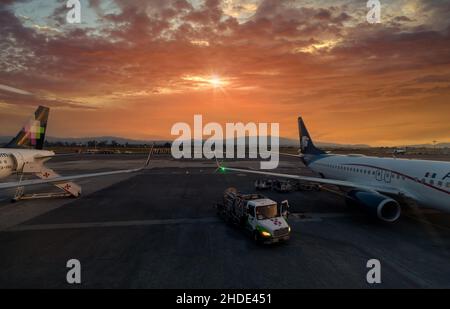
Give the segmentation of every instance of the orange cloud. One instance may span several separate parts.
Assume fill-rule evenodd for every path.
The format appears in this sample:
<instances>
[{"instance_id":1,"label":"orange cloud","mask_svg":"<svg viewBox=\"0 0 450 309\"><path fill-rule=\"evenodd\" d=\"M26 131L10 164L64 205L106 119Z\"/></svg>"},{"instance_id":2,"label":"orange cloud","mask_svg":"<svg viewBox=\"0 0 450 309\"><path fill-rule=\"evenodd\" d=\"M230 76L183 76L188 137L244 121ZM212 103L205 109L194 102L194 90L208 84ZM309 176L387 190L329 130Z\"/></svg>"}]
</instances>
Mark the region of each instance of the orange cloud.
<instances>
[{"instance_id":1,"label":"orange cloud","mask_svg":"<svg viewBox=\"0 0 450 309\"><path fill-rule=\"evenodd\" d=\"M48 25L35 21L41 28L33 27L15 11L20 5L3 4L0 13L0 48L0 84L17 89L25 89L34 95L27 96L0 89L0 119L7 135L16 132L18 113L25 115L39 103L53 107L50 135L71 136L116 135L133 138L169 138L173 122L190 122L194 114L202 113L207 121L226 122L281 122L281 135L293 138L297 136L296 117L302 113L318 140L333 142L387 145L450 140L450 57L450 30L448 18L443 13L449 5L427 1L415 1L414 12L396 4L384 4L386 14L382 24L372 25L365 21L365 6L358 1L319 2L308 6L299 6L296 1L230 1L208 0L202 6L185 0L155 1L115 1L115 10L105 11L97 1L91 1L90 11L97 17L82 27L68 27L64 23L64 10L56 6ZM42 29L59 29L54 34Z\"/></svg>"}]
</instances>

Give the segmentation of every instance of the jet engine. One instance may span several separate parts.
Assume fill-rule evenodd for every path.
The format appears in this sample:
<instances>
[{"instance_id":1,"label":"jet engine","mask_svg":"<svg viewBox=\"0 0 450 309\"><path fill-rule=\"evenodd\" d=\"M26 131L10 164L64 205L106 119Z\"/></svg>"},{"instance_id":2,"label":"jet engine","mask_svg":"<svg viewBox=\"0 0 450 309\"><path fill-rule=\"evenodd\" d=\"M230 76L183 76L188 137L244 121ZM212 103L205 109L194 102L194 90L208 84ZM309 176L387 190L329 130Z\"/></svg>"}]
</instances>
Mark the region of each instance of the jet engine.
<instances>
[{"instance_id":1,"label":"jet engine","mask_svg":"<svg viewBox=\"0 0 450 309\"><path fill-rule=\"evenodd\" d=\"M346 198L347 204L352 205L356 205L360 207L366 211L370 215L375 217L382 221L391 223L397 221L401 214L401 208L398 202L384 195L372 192L364 191L353 190L348 193Z\"/></svg>"},{"instance_id":2,"label":"jet engine","mask_svg":"<svg viewBox=\"0 0 450 309\"><path fill-rule=\"evenodd\" d=\"M4 154L0 153L0 179L5 178L9 176L16 170L17 166L17 162L13 155L9 154Z\"/></svg>"}]
</instances>

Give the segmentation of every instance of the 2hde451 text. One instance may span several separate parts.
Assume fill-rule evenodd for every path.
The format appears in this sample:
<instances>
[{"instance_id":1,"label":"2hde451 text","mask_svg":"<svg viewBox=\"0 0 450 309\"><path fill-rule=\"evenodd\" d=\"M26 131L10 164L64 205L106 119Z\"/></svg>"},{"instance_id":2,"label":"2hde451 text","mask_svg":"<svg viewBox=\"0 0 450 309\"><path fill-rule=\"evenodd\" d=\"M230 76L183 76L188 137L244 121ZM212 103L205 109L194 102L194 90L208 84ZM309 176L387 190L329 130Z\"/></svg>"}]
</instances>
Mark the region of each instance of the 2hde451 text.
<instances>
[{"instance_id":1,"label":"2hde451 text","mask_svg":"<svg viewBox=\"0 0 450 309\"><path fill-rule=\"evenodd\" d=\"M200 304L206 307L211 303L228 304L271 304L272 299L271 294L244 294L240 293L232 294L220 294L220 298L216 298L209 296L194 296L183 293L183 295L177 296L176 303L179 304Z\"/></svg>"},{"instance_id":2,"label":"2hde451 text","mask_svg":"<svg viewBox=\"0 0 450 309\"><path fill-rule=\"evenodd\" d=\"M221 294L221 298L220 303L225 304L271 304L271 294Z\"/></svg>"}]
</instances>

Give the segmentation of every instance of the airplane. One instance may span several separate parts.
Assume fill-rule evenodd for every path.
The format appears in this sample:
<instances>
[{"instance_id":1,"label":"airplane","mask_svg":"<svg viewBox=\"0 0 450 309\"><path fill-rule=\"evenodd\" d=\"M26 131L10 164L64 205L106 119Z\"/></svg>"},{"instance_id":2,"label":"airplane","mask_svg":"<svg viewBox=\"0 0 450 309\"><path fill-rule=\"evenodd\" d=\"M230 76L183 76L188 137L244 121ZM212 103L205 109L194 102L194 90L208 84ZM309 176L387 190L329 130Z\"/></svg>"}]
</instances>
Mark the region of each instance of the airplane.
<instances>
[{"instance_id":1,"label":"airplane","mask_svg":"<svg viewBox=\"0 0 450 309\"><path fill-rule=\"evenodd\" d=\"M21 130L4 148L0 148L0 179L4 179L15 174L20 178L17 182L12 182L0 183L0 190L4 189L15 188L16 192L12 202L24 199L54 197L68 196L73 197L79 197L81 194L81 187L72 181L87 178L102 177L106 176L129 173L136 173L148 166L152 154L153 146L145 163L142 167L134 169L119 170L103 172L65 176L60 175L45 165L45 163L57 155L53 151L43 150L47 125L50 109L47 107L39 106L30 120ZM24 194L24 188L42 184L51 184L61 189L61 193L50 193L27 195ZM23 175L35 175L40 179L23 180Z\"/></svg>"},{"instance_id":2,"label":"airplane","mask_svg":"<svg viewBox=\"0 0 450 309\"><path fill-rule=\"evenodd\" d=\"M339 155L326 152L315 146L303 120L300 116L298 120L300 143L300 155L290 155L300 158L307 167L316 173L321 177L310 177L226 167L217 162L220 172L233 171L292 179L323 185L333 185L339 187L345 195L347 204L361 207L374 217L382 221L391 223L397 221L401 215L401 206L412 202L419 206L435 209L446 212L450 212L450 162L442 162L436 161L375 157L360 155Z\"/></svg>"}]
</instances>

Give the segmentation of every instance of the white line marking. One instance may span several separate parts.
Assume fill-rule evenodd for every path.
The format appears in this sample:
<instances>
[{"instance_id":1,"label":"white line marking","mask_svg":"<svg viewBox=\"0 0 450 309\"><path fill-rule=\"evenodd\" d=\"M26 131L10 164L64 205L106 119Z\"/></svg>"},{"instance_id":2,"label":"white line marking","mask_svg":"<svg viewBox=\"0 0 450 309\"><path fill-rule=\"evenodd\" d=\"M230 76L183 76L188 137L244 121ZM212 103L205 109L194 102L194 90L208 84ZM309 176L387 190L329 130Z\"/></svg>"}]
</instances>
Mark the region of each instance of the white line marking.
<instances>
[{"instance_id":1,"label":"white line marking","mask_svg":"<svg viewBox=\"0 0 450 309\"><path fill-rule=\"evenodd\" d=\"M219 218L213 217L208 217L204 218L199 218L195 219L191 218L171 219L159 220L150 220L128 221L119 221L101 222L79 223L55 224L29 225L23 225L14 227L5 231L8 232L36 231L70 229L102 228L113 227L147 226L164 225L191 224L202 224L215 223L220 221Z\"/></svg>"},{"instance_id":2,"label":"white line marking","mask_svg":"<svg viewBox=\"0 0 450 309\"><path fill-rule=\"evenodd\" d=\"M10 228L4 231L9 232L39 231L52 230L77 229L98 228L121 227L144 226L169 225L192 224L205 224L222 222L223 221L216 217L205 217L203 218L190 218L168 219L145 220L127 221L90 222L82 223L51 224L29 225L21 225ZM353 216L345 213L306 213L304 217L300 217L299 214L292 214L289 221L294 222L320 222L324 219L329 218L336 218Z\"/></svg>"}]
</instances>

